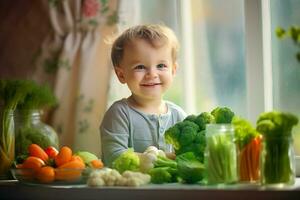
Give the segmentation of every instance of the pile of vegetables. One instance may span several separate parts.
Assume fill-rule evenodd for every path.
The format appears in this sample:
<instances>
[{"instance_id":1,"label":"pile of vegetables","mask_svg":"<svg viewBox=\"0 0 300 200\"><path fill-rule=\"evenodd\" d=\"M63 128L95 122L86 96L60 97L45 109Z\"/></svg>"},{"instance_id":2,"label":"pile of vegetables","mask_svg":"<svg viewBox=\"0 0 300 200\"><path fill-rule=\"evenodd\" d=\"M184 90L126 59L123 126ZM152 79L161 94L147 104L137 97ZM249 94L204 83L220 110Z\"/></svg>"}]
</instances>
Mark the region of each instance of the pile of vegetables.
<instances>
[{"instance_id":1,"label":"pile of vegetables","mask_svg":"<svg viewBox=\"0 0 300 200\"><path fill-rule=\"evenodd\" d=\"M220 140L213 137L207 138L205 132L207 124L224 124L231 123L234 114L228 107L218 107L209 112L203 112L197 116L191 115L184 119L183 121L176 124L170 128L165 132L165 136L166 142L173 145L177 157L178 169L181 169L180 176L192 174L194 170L199 173L197 176L193 176L192 179L186 177L184 182L191 183L202 181L204 174L204 155L206 150L210 156L217 155L219 156L210 164L210 159L206 164L213 166L206 169L211 171L206 173L210 175L210 180L214 183L216 178L225 179L227 174L225 172L231 173L231 171L222 170L224 166L230 164L232 160L228 160L228 162L224 163L224 156L229 155L231 159L233 154L226 154L232 152L232 146L225 146L229 143L226 137ZM186 168L181 164L186 163ZM213 170L215 168L220 169L219 171ZM186 162L180 162L184 160ZM191 162L189 165L188 161Z\"/></svg>"},{"instance_id":2,"label":"pile of vegetables","mask_svg":"<svg viewBox=\"0 0 300 200\"><path fill-rule=\"evenodd\" d=\"M291 132L293 127L297 125L298 121L297 117L292 114L276 111L272 111L270 112L266 112L261 114L258 119L256 128L263 136L262 166L261 170L262 176L262 184L292 183L294 182L293 166L291 166L293 157L291 144L292 137Z\"/></svg>"},{"instance_id":3,"label":"pile of vegetables","mask_svg":"<svg viewBox=\"0 0 300 200\"><path fill-rule=\"evenodd\" d=\"M80 180L84 169L88 167L95 169L99 169L104 167L102 161L98 159L95 155L89 152L80 152L73 154L72 150L68 146L64 146L58 151L54 146L50 146L45 149L36 144L30 144L28 148L28 156L21 164L17 164L16 168L20 170L23 175L25 174L27 179L31 180L35 180L41 183L50 183L54 181L75 181Z\"/></svg>"},{"instance_id":4,"label":"pile of vegetables","mask_svg":"<svg viewBox=\"0 0 300 200\"><path fill-rule=\"evenodd\" d=\"M117 170L109 168L104 168L106 169L92 171L87 181L87 185L92 187L107 186L139 186L147 184L150 182L150 176L147 174L142 173L138 172L128 171L124 171L121 175Z\"/></svg>"},{"instance_id":5,"label":"pile of vegetables","mask_svg":"<svg viewBox=\"0 0 300 200\"><path fill-rule=\"evenodd\" d=\"M248 120L238 117L227 107L218 107L209 113L205 112L198 115L190 115L180 122L169 128L165 133L166 142L173 145L176 155L175 160L169 159L164 152L153 146L148 147L143 153L135 153L133 149L129 149L116 158L112 165L114 169L102 170L95 173L94 178L91 178L89 185L94 186L99 185L130 185L135 186L145 184L150 180L143 182L141 176L149 174L151 183L157 184L178 182L191 184L198 183L218 184L219 183L234 183L238 181L248 181L250 182L259 180L262 172L265 183L285 182L294 177L290 163L291 159L288 151L290 150L290 140L285 140L286 137L291 138L291 128L299 122L296 117L291 114L276 112L265 113L261 114L257 122L257 129L253 128ZM127 181L122 184L123 174L130 173L132 177ZM260 156L263 151L263 162L263 172L260 171ZM264 141L264 146L260 145ZM115 178L107 178L111 176Z\"/></svg>"},{"instance_id":6,"label":"pile of vegetables","mask_svg":"<svg viewBox=\"0 0 300 200\"><path fill-rule=\"evenodd\" d=\"M251 123L245 119L238 117L234 117L232 121L235 131L235 141L237 145L238 151L238 167L239 177L240 181L245 181L254 182L259 180L260 176L260 162L261 142L262 138L260 134L256 131L254 127L252 127Z\"/></svg>"}]
</instances>

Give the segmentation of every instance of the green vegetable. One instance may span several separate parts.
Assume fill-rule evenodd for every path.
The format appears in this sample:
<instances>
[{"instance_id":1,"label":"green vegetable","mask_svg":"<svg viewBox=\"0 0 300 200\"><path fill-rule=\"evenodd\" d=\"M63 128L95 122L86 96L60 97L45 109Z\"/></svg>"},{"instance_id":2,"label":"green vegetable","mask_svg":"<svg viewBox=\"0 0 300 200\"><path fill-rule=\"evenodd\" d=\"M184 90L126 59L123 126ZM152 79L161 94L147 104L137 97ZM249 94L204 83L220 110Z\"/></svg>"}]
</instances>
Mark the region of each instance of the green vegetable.
<instances>
[{"instance_id":1,"label":"green vegetable","mask_svg":"<svg viewBox=\"0 0 300 200\"><path fill-rule=\"evenodd\" d=\"M91 161L96 160L98 160L98 157L94 154L90 152L86 151L79 151L74 154L77 155L81 157L85 164L91 167L92 167L91 162Z\"/></svg>"},{"instance_id":2,"label":"green vegetable","mask_svg":"<svg viewBox=\"0 0 300 200\"><path fill-rule=\"evenodd\" d=\"M0 175L6 174L8 170L13 162L14 158L14 144L15 140L13 131L14 123L12 116L12 114L15 110L18 103L23 101L26 94L29 88L29 85L27 81L13 80L0 80L0 104L1 108L0 115L1 122L0 127L0 161L1 159L0 168Z\"/></svg>"},{"instance_id":3,"label":"green vegetable","mask_svg":"<svg viewBox=\"0 0 300 200\"><path fill-rule=\"evenodd\" d=\"M163 167L169 167L175 169L177 168L177 163L173 160L170 159L166 157L161 156L157 156L157 160L154 163L154 168Z\"/></svg>"},{"instance_id":4,"label":"green vegetable","mask_svg":"<svg viewBox=\"0 0 300 200\"><path fill-rule=\"evenodd\" d=\"M112 168L113 168L122 173L127 170L134 171L139 171L140 165L140 163L138 155L137 155L131 148L124 152L114 160L112 164Z\"/></svg>"},{"instance_id":5,"label":"green vegetable","mask_svg":"<svg viewBox=\"0 0 300 200\"><path fill-rule=\"evenodd\" d=\"M198 182L202 180L204 176L205 167L204 166L197 158L193 152L186 152L188 153L184 153L176 157L176 160L178 168L178 174L182 180L186 183L194 183Z\"/></svg>"},{"instance_id":6,"label":"green vegetable","mask_svg":"<svg viewBox=\"0 0 300 200\"><path fill-rule=\"evenodd\" d=\"M156 184L169 183L173 182L177 182L177 169L176 169L169 167L160 167L156 168L153 168L148 171L150 172L148 172L151 177L151 182Z\"/></svg>"},{"instance_id":7,"label":"green vegetable","mask_svg":"<svg viewBox=\"0 0 300 200\"><path fill-rule=\"evenodd\" d=\"M152 183L164 183L177 182L178 180L177 167L177 163L173 160L170 159L166 157L161 156L157 156L157 160L154 163L154 168L150 169L148 173L150 174Z\"/></svg>"},{"instance_id":8,"label":"green vegetable","mask_svg":"<svg viewBox=\"0 0 300 200\"><path fill-rule=\"evenodd\" d=\"M205 142L205 128L206 124L215 122L213 116L208 113L202 113L198 116L190 115L181 122L176 123L176 124L168 129L165 133L165 138L167 143L172 144L175 150L176 156L186 152L193 152L198 158L202 163L204 158Z\"/></svg>"},{"instance_id":9,"label":"green vegetable","mask_svg":"<svg viewBox=\"0 0 300 200\"><path fill-rule=\"evenodd\" d=\"M207 147L206 165L207 175L207 180L209 184L222 183L231 183L237 181L236 155L236 150L232 139L232 135L228 132L222 132L224 133L211 134L206 137Z\"/></svg>"},{"instance_id":10,"label":"green vegetable","mask_svg":"<svg viewBox=\"0 0 300 200\"><path fill-rule=\"evenodd\" d=\"M206 124L215 123L215 119L214 116L207 112L202 112L201 114L197 116L193 115L190 115L183 120L185 121L189 121L193 122L199 126L200 131L205 130L206 126Z\"/></svg>"},{"instance_id":11,"label":"green vegetable","mask_svg":"<svg viewBox=\"0 0 300 200\"><path fill-rule=\"evenodd\" d=\"M218 107L216 108L210 113L214 116L216 123L231 123L232 119L234 116L234 112L232 111L227 107Z\"/></svg>"},{"instance_id":12,"label":"green vegetable","mask_svg":"<svg viewBox=\"0 0 300 200\"><path fill-rule=\"evenodd\" d=\"M18 110L25 110L40 109L46 107L50 107L55 106L57 102L56 98L50 88L46 85L39 85L33 81L28 81L28 83L29 89L23 101L18 104L17 107Z\"/></svg>"},{"instance_id":13,"label":"green vegetable","mask_svg":"<svg viewBox=\"0 0 300 200\"><path fill-rule=\"evenodd\" d=\"M260 134L256 131L256 130L251 124L250 122L245 119L238 117L235 116L232 120L232 124L234 125L235 133L235 139L239 149L241 149L246 145L253 139Z\"/></svg>"},{"instance_id":14,"label":"green vegetable","mask_svg":"<svg viewBox=\"0 0 300 200\"><path fill-rule=\"evenodd\" d=\"M290 158L289 154L292 136L291 133L293 126L297 125L298 121L297 117L292 114L276 111L272 111L270 112L266 112L261 114L258 119L256 128L263 136L264 149L263 152L263 172L262 170L263 178L263 183L267 184L280 183L289 183L293 182L293 177L292 166L290 166Z\"/></svg>"}]
</instances>

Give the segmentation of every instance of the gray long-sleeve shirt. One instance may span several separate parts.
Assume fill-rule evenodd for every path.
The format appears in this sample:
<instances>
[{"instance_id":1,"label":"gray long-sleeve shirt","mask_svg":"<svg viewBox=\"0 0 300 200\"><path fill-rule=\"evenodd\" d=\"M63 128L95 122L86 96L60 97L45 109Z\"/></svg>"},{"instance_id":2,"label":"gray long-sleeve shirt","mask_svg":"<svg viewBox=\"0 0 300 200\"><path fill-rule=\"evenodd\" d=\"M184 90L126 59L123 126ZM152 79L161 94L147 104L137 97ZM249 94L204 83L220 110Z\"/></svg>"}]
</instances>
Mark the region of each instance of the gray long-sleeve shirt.
<instances>
[{"instance_id":1,"label":"gray long-sleeve shirt","mask_svg":"<svg viewBox=\"0 0 300 200\"><path fill-rule=\"evenodd\" d=\"M185 112L178 106L173 103L166 101L166 103L168 110L166 114L157 115L144 113L128 105L127 99L124 99L117 101L109 108L104 117L100 127L102 152L102 159L107 166L111 166L112 161L128 148L132 148L136 152L144 152L148 146L155 146L164 151L169 152L171 151L171 147L165 143L164 137L164 133L166 130L177 122L182 121L186 116Z\"/></svg>"}]
</instances>

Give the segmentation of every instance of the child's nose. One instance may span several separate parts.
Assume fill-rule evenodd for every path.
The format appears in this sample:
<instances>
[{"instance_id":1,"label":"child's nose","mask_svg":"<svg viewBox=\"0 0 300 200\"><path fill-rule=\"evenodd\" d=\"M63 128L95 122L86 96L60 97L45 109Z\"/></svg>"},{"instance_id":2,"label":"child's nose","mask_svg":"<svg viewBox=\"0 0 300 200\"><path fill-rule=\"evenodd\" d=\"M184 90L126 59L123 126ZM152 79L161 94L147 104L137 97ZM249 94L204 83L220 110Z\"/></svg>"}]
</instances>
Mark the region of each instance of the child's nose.
<instances>
[{"instance_id":1,"label":"child's nose","mask_svg":"<svg viewBox=\"0 0 300 200\"><path fill-rule=\"evenodd\" d=\"M155 68L152 67L148 69L147 76L150 78L154 78L158 77L158 76L157 72Z\"/></svg>"}]
</instances>

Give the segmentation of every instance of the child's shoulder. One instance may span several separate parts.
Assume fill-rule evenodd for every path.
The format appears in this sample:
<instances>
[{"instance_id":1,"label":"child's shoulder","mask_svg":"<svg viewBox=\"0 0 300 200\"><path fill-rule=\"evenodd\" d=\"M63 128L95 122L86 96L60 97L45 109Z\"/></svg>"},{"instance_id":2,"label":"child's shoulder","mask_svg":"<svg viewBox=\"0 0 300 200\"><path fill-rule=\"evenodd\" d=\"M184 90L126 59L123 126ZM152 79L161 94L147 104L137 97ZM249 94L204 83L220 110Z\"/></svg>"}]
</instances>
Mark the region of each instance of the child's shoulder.
<instances>
[{"instance_id":1,"label":"child's shoulder","mask_svg":"<svg viewBox=\"0 0 300 200\"><path fill-rule=\"evenodd\" d=\"M185 118L187 114L185 112L182 108L173 102L169 101L165 101L168 107L168 108L173 115L175 115L173 114L179 115L180 118Z\"/></svg>"},{"instance_id":2,"label":"child's shoulder","mask_svg":"<svg viewBox=\"0 0 300 200\"><path fill-rule=\"evenodd\" d=\"M114 112L112 113L126 111L128 108L127 100L124 98L119 100L118 100L113 103L108 109L107 112Z\"/></svg>"}]
</instances>

